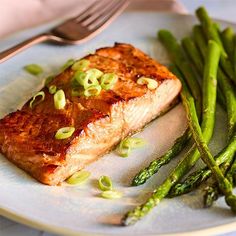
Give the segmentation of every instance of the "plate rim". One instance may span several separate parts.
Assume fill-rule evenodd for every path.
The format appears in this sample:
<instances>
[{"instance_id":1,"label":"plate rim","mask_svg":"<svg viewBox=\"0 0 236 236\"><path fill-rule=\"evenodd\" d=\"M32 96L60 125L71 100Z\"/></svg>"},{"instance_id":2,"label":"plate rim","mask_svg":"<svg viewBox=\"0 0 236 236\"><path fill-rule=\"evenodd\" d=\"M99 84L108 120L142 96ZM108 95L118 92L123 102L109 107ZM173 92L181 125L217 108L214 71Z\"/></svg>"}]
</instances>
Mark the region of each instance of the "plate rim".
<instances>
[{"instance_id":1,"label":"plate rim","mask_svg":"<svg viewBox=\"0 0 236 236\"><path fill-rule=\"evenodd\" d=\"M15 222L28 226L35 229L40 230L46 231L50 233L55 233L60 235L77 236L104 236L104 233L90 233L83 231L78 232L78 231L70 229L66 227L56 226L38 221L39 220L34 220L17 213L10 209L1 205L0 202L0 215ZM223 224L219 226L215 226L201 229L182 232L172 233L165 233L160 235L171 236L198 236L199 234L203 235L211 235L223 233L227 233L234 232L236 227L236 219L235 222ZM159 15L180 16L197 18L194 14L188 13L182 12L184 13L169 12L167 11L159 12L156 10L127 10L122 13L135 13L133 12L142 13L155 13ZM45 26L58 23L60 19L59 19L48 22L42 24L18 31L12 34L6 36L1 39L6 42L7 40L18 36L25 32ZM231 24L236 26L236 22L233 22L229 20L226 20L215 17L213 17L214 20L219 21L225 24ZM105 234L106 235L110 235L114 236L119 235L115 233ZM153 236L158 234L148 234L149 236ZM141 236L141 234L134 233L138 236Z\"/></svg>"}]
</instances>

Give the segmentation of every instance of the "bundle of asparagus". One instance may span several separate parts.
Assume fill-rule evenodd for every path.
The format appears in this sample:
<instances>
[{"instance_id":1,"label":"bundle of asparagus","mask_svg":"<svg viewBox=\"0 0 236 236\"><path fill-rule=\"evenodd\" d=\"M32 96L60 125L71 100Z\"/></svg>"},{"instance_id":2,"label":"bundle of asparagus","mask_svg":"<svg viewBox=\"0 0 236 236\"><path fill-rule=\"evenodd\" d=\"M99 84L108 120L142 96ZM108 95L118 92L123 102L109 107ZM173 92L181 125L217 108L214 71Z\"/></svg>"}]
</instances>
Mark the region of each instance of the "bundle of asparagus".
<instances>
[{"instance_id":1,"label":"bundle of asparagus","mask_svg":"<svg viewBox=\"0 0 236 236\"><path fill-rule=\"evenodd\" d=\"M144 183L164 165L168 163L178 154L182 151L192 136L194 143L187 153L165 180L158 188L154 190L150 198L143 204L137 207L125 215L122 220L122 225L128 225L133 224L143 217L159 203L164 198L168 196L173 197L192 191L194 189L210 177L211 179L208 184L205 195L205 205L210 206L218 198L219 194L224 195L226 203L231 207L232 211L236 212L236 196L232 194L232 187L236 179L236 85L236 36L231 28L227 28L221 32L219 25L214 22L208 15L204 7L201 7L195 12L201 24L193 27L193 32L192 37L186 37L181 41L182 47L171 33L165 29L158 32L158 37L168 51L173 63L171 69L181 81L183 86L181 94L181 99L187 113L189 128L174 143L171 149L165 154L150 163L149 166L139 172L133 179L132 185L140 185ZM216 97L221 106L226 110L228 119L228 143L214 158L209 150L207 145L211 139L214 130L216 103ZM196 171L188 176L183 182L179 182L189 172L200 158L205 162L206 167ZM203 76L202 88L197 80Z\"/></svg>"}]
</instances>

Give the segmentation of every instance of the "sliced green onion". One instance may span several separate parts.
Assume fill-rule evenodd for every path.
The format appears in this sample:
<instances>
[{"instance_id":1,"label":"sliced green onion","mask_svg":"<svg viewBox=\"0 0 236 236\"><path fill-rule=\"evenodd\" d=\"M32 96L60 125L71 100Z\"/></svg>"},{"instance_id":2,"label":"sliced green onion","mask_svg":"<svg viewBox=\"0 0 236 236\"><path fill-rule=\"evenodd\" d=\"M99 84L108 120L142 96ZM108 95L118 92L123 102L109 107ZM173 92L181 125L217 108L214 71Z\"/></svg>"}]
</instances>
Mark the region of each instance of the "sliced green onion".
<instances>
[{"instance_id":1,"label":"sliced green onion","mask_svg":"<svg viewBox=\"0 0 236 236\"><path fill-rule=\"evenodd\" d=\"M107 191L103 191L100 196L107 199L117 199L122 197L123 195L122 193L114 190L109 190Z\"/></svg>"},{"instance_id":2,"label":"sliced green onion","mask_svg":"<svg viewBox=\"0 0 236 236\"><path fill-rule=\"evenodd\" d=\"M84 96L88 97L92 96L96 96L100 94L101 90L101 86L99 85L91 85L91 86L84 90Z\"/></svg>"},{"instance_id":3,"label":"sliced green onion","mask_svg":"<svg viewBox=\"0 0 236 236\"><path fill-rule=\"evenodd\" d=\"M81 71L77 71L73 77L72 80L72 87L76 87L76 86L80 85L84 87L84 89L86 89L92 85L99 85L98 78L102 76L102 74L104 73L97 69L89 69L89 70L85 72Z\"/></svg>"},{"instance_id":4,"label":"sliced green onion","mask_svg":"<svg viewBox=\"0 0 236 236\"><path fill-rule=\"evenodd\" d=\"M76 62L72 65L72 70L78 71L76 70L83 71L84 71L88 69L90 64L90 61L85 59L82 59Z\"/></svg>"},{"instance_id":5,"label":"sliced green onion","mask_svg":"<svg viewBox=\"0 0 236 236\"><path fill-rule=\"evenodd\" d=\"M37 93L33 96L32 100L31 100L29 105L32 110L33 106L35 106L35 105L40 103L45 99L45 95L44 91L41 91ZM41 96L39 97L41 97L40 100L36 101L35 101L37 97Z\"/></svg>"},{"instance_id":6,"label":"sliced green onion","mask_svg":"<svg viewBox=\"0 0 236 236\"><path fill-rule=\"evenodd\" d=\"M118 78L118 76L114 73L107 73L103 75L102 76L100 80L101 82L101 87L106 90L112 89L110 88L117 82Z\"/></svg>"},{"instance_id":7,"label":"sliced green onion","mask_svg":"<svg viewBox=\"0 0 236 236\"><path fill-rule=\"evenodd\" d=\"M57 91L54 95L54 105L56 109L62 109L64 108L66 104L66 100L64 91L60 89L60 90Z\"/></svg>"},{"instance_id":8,"label":"sliced green onion","mask_svg":"<svg viewBox=\"0 0 236 236\"><path fill-rule=\"evenodd\" d=\"M75 130L75 128L73 127L64 127L62 128L61 128L56 132L55 137L57 139L66 139L70 137L71 137Z\"/></svg>"},{"instance_id":9,"label":"sliced green onion","mask_svg":"<svg viewBox=\"0 0 236 236\"><path fill-rule=\"evenodd\" d=\"M76 185L84 183L90 176L90 172L86 171L78 171L66 180L67 183L72 185Z\"/></svg>"},{"instance_id":10,"label":"sliced green onion","mask_svg":"<svg viewBox=\"0 0 236 236\"><path fill-rule=\"evenodd\" d=\"M146 141L144 139L140 138L133 137L129 137L125 139L121 142L123 142L123 146L127 146L125 147L129 146L131 149L136 148L140 148L146 145Z\"/></svg>"},{"instance_id":11,"label":"sliced green onion","mask_svg":"<svg viewBox=\"0 0 236 236\"><path fill-rule=\"evenodd\" d=\"M152 90L157 88L158 86L158 82L155 80L150 78L144 77L140 77L137 81L138 84L141 85L147 85L148 89Z\"/></svg>"},{"instance_id":12,"label":"sliced green onion","mask_svg":"<svg viewBox=\"0 0 236 236\"><path fill-rule=\"evenodd\" d=\"M131 151L131 148L128 146L123 146L122 143L123 142L121 142L118 147L118 152L121 157L128 157Z\"/></svg>"},{"instance_id":13,"label":"sliced green onion","mask_svg":"<svg viewBox=\"0 0 236 236\"><path fill-rule=\"evenodd\" d=\"M55 94L57 90L57 89L56 85L51 85L49 88L49 93L51 94Z\"/></svg>"},{"instance_id":14,"label":"sliced green onion","mask_svg":"<svg viewBox=\"0 0 236 236\"><path fill-rule=\"evenodd\" d=\"M54 76L48 76L45 80L44 85L47 86L48 86L49 83L52 82L53 78L54 80Z\"/></svg>"},{"instance_id":15,"label":"sliced green onion","mask_svg":"<svg viewBox=\"0 0 236 236\"><path fill-rule=\"evenodd\" d=\"M98 183L100 190L104 191L111 190L112 190L112 183L111 179L107 176L101 176L98 181Z\"/></svg>"},{"instance_id":16,"label":"sliced green onion","mask_svg":"<svg viewBox=\"0 0 236 236\"><path fill-rule=\"evenodd\" d=\"M130 155L131 149L138 148L139 148L143 147L146 143L146 141L140 138L138 138L128 137L121 141L118 147L118 152L121 157L128 157L129 153Z\"/></svg>"},{"instance_id":17,"label":"sliced green onion","mask_svg":"<svg viewBox=\"0 0 236 236\"><path fill-rule=\"evenodd\" d=\"M86 71L86 73L91 77L95 77L96 79L100 78L103 74L103 72L95 68L93 68Z\"/></svg>"},{"instance_id":18,"label":"sliced green onion","mask_svg":"<svg viewBox=\"0 0 236 236\"><path fill-rule=\"evenodd\" d=\"M61 68L63 71L69 67L74 64L75 60L73 59L69 59Z\"/></svg>"},{"instance_id":19,"label":"sliced green onion","mask_svg":"<svg viewBox=\"0 0 236 236\"><path fill-rule=\"evenodd\" d=\"M38 75L42 73L43 71L42 67L36 64L28 64L30 65L26 65L24 68L24 70L33 75Z\"/></svg>"}]
</instances>

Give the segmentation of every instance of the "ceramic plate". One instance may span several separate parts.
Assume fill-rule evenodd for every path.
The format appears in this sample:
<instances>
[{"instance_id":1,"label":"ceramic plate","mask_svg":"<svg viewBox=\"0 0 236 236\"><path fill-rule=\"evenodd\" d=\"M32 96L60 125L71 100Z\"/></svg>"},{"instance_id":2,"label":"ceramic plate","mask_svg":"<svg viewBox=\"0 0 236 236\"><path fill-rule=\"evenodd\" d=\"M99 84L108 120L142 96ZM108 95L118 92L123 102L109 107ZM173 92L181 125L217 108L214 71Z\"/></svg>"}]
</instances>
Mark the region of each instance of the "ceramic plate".
<instances>
[{"instance_id":1,"label":"ceramic plate","mask_svg":"<svg viewBox=\"0 0 236 236\"><path fill-rule=\"evenodd\" d=\"M0 213L5 216L16 221L38 228L57 233L83 235L145 235L193 233L200 230L202 233L225 232L236 228L235 219L225 204L223 199L218 200L216 205L210 209L202 209L202 196L196 193L173 199L165 199L146 217L135 225L128 227L118 226L122 215L144 201L153 189L159 185L167 175L169 171L175 164L178 158L164 168L145 185L138 187L130 187L132 177L143 167L156 157L161 155L172 145L174 140L186 129L186 120L182 105L177 105L171 111L154 121L137 136L147 140L148 144L145 148L133 151L129 158L120 158L113 152L85 168L92 173L91 178L85 185L74 187L65 184L55 187L46 186L37 182L22 171L7 161L4 157L0 155ZM193 16L170 14L160 14L153 12L127 12L122 15L107 29L94 39L83 45L71 46L64 46L45 44L37 45L0 65L0 118L18 108L37 91L42 87L44 77L59 70L60 66L69 58L79 58L100 47L112 45L116 42L131 43L162 63L168 63L168 58L164 49L155 37L158 29L165 28L170 30L179 38L189 34L192 26L196 20ZM117 190L123 192L124 198L116 200L106 200L99 197L100 192L97 187L96 182L100 175L109 175L112 179ZM217 111L217 120L214 137L210 146L213 153L217 153L225 143L226 123L226 118L220 108ZM0 42L0 51L50 27L51 25L44 26L19 33ZM32 63L41 64L46 71L40 78L29 75L22 70L23 66Z\"/></svg>"}]
</instances>

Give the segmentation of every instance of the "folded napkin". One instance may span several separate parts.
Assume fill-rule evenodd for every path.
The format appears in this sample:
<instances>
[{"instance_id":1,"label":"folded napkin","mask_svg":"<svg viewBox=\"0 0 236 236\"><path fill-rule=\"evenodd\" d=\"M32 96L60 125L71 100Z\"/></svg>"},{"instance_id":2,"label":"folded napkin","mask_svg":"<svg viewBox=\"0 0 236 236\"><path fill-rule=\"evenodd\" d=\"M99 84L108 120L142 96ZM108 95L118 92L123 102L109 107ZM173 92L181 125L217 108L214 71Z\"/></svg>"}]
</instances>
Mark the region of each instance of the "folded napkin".
<instances>
[{"instance_id":1,"label":"folded napkin","mask_svg":"<svg viewBox=\"0 0 236 236\"><path fill-rule=\"evenodd\" d=\"M1 0L0 9L0 20L1 24L0 31L0 38L9 34L26 28L31 27L59 18L66 17L70 17L76 15L96 0L31 0ZM127 8L130 10L149 10L170 11L182 13L186 12L185 8L178 2L174 0L132 0L130 6Z\"/></svg>"}]
</instances>

